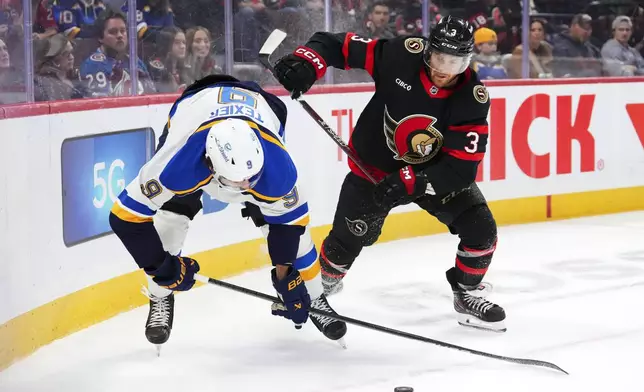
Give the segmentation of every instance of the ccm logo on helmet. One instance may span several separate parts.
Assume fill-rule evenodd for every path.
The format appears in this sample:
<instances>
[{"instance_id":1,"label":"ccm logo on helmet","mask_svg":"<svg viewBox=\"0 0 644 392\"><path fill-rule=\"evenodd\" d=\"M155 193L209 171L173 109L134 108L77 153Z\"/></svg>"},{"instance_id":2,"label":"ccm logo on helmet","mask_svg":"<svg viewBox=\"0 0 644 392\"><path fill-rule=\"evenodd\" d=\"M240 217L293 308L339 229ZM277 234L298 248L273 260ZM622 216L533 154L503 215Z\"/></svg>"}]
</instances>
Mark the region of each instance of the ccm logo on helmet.
<instances>
[{"instance_id":1,"label":"ccm logo on helmet","mask_svg":"<svg viewBox=\"0 0 644 392\"><path fill-rule=\"evenodd\" d=\"M305 58L309 60L319 69L323 69L326 67L325 66L323 62L318 56L316 53L304 47L300 47L296 49L295 54L301 57Z\"/></svg>"},{"instance_id":2,"label":"ccm logo on helmet","mask_svg":"<svg viewBox=\"0 0 644 392\"><path fill-rule=\"evenodd\" d=\"M411 91L412 88L411 85L408 84L402 81L401 79L397 78L396 78L395 82L400 86L408 91Z\"/></svg>"}]
</instances>

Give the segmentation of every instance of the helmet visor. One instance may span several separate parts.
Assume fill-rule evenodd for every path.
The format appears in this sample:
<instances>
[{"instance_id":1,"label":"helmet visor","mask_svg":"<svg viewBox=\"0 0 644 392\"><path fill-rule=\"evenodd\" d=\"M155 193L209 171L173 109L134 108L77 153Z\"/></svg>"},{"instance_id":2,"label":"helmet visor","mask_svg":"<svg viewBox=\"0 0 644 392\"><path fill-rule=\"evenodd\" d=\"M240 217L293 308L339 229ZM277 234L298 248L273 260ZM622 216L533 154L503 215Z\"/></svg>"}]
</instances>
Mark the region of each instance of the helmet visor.
<instances>
[{"instance_id":1,"label":"helmet visor","mask_svg":"<svg viewBox=\"0 0 644 392\"><path fill-rule=\"evenodd\" d=\"M457 56L434 51L430 53L428 66L433 70L440 73L452 75L456 75L465 71L470 64L472 55L464 56Z\"/></svg>"}]
</instances>

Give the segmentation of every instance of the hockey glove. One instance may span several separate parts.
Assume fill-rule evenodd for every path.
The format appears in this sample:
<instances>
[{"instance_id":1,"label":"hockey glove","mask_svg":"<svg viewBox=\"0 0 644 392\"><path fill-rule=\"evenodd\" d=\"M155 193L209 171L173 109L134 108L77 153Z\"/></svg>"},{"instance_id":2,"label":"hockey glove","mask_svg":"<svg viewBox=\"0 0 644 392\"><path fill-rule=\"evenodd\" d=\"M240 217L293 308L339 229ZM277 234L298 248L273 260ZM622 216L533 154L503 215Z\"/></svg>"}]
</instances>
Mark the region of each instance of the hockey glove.
<instances>
[{"instance_id":1,"label":"hockey glove","mask_svg":"<svg viewBox=\"0 0 644 392\"><path fill-rule=\"evenodd\" d=\"M278 293L284 303L274 303L272 307L272 314L284 317L294 322L296 329L300 329L302 324L307 321L311 300L310 296L298 270L290 266L287 276L280 280L277 279L276 271L275 267L271 272L271 275L274 288Z\"/></svg>"},{"instance_id":2,"label":"hockey glove","mask_svg":"<svg viewBox=\"0 0 644 392\"><path fill-rule=\"evenodd\" d=\"M166 252L166 256L162 264L156 270L145 270L146 273L152 277L154 282L167 289L174 291L186 291L191 289L195 283L194 276L200 269L199 265L196 260L186 257L173 256Z\"/></svg>"},{"instance_id":3,"label":"hockey glove","mask_svg":"<svg viewBox=\"0 0 644 392\"><path fill-rule=\"evenodd\" d=\"M374 201L379 206L386 206L392 208L396 206L410 203L425 194L435 194L431 185L428 181L427 176L421 171L416 174L410 165L404 167L397 172L390 174L375 186L374 193Z\"/></svg>"},{"instance_id":4,"label":"hockey glove","mask_svg":"<svg viewBox=\"0 0 644 392\"><path fill-rule=\"evenodd\" d=\"M323 76L326 70L326 65L323 59L314 51L301 45L294 53L284 56L274 65L275 75L279 82L290 92L293 99L296 99L309 90L318 78Z\"/></svg>"}]
</instances>

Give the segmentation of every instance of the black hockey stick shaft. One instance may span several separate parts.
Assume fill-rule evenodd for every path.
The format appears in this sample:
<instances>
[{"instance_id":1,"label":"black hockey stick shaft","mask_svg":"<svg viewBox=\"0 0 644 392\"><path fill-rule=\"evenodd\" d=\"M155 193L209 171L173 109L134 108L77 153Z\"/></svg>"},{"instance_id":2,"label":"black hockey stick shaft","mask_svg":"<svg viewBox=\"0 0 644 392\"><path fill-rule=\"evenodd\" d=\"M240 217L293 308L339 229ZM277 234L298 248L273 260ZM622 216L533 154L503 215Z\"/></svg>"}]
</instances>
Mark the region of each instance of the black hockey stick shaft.
<instances>
[{"instance_id":1,"label":"black hockey stick shaft","mask_svg":"<svg viewBox=\"0 0 644 392\"><path fill-rule=\"evenodd\" d=\"M376 180L366 168L362 162L353 152L350 148L343 140L322 118L305 100L300 97L296 99L304 109L324 131L348 157L364 174L372 183L377 184ZM274 30L268 38L260 50L259 55L259 59L263 66L269 70L275 76L275 71L270 61L270 56L287 35L279 30Z\"/></svg>"},{"instance_id":2,"label":"black hockey stick shaft","mask_svg":"<svg viewBox=\"0 0 644 392\"><path fill-rule=\"evenodd\" d=\"M465 352L475 355L517 364L545 367L568 374L565 370L552 363L538 360L509 357L494 354L472 349L433 339L368 322L336 314L326 312L311 308L308 313L310 313L342 321L346 323L385 333L392 335L435 345L442 347ZM226 288L241 293L268 301L282 303L278 297L273 296L216 279L196 274L195 279L201 282Z\"/></svg>"}]
</instances>

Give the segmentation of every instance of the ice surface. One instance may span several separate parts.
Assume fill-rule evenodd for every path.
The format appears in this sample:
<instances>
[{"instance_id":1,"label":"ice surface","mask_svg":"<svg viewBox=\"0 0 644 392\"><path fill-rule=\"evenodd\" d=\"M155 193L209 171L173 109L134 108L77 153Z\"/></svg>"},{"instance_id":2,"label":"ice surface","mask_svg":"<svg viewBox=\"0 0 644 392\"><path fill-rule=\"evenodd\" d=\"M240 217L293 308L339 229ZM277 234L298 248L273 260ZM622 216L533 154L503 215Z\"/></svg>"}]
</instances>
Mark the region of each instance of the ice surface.
<instances>
[{"instance_id":1,"label":"ice surface","mask_svg":"<svg viewBox=\"0 0 644 392\"><path fill-rule=\"evenodd\" d=\"M508 332L500 334L464 328L455 323L450 291L443 274L453 263L457 237L446 234L382 244L364 250L345 281L345 291L329 300L341 314L464 346L503 355L552 361L571 373L569 377L546 369L501 362L351 326L347 335L347 351L324 338L310 322L297 332L288 321L270 315L270 303L210 285L177 296L173 334L157 359L154 347L145 340L143 328L148 307L136 309L49 345L0 373L0 392L28 391L95 392L151 391L362 392L391 392L396 385L414 386L416 392L467 390L503 392L528 391L586 391L617 390L628 387L641 391L642 351L644 342L644 211L606 216L499 228L499 245L486 280L494 283L494 293L488 298L506 307ZM232 278L231 282L272 294L268 268Z\"/></svg>"}]
</instances>

